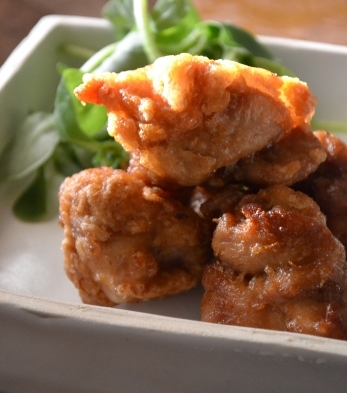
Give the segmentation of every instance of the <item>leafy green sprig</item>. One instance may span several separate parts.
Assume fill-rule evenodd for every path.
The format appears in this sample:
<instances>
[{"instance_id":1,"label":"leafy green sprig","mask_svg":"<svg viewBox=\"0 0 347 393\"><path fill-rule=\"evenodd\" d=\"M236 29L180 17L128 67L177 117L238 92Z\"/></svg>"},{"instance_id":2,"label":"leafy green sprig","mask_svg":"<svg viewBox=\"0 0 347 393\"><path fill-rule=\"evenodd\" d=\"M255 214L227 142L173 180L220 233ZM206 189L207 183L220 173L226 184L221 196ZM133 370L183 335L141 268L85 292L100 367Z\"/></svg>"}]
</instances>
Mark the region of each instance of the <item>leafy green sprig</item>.
<instances>
[{"instance_id":1,"label":"leafy green sprig","mask_svg":"<svg viewBox=\"0 0 347 393\"><path fill-rule=\"evenodd\" d=\"M73 92L76 87L81 84L83 74L87 72L100 72L104 71L117 72L139 68L151 63L158 57L166 55L175 55L183 52L206 56L213 59L230 59L250 66L266 68L280 75L293 75L290 71L278 62L268 50L250 33L228 22L206 21L201 19L191 0L157 0L154 6L151 10L147 0L110 0L103 8L102 15L111 22L114 28L115 42L94 53L88 48L84 48L68 43L60 46L60 50L76 58L84 58L84 63L79 70L60 65L58 69L61 75L52 113L43 113L39 112L30 114L17 131L0 158L0 184L29 180L29 184L15 202L13 208L15 215L22 220L32 222L49 219L56 215L58 210L57 197L58 188L64 178L86 168L106 165L116 168L123 168L128 160L128 154L107 134L107 115L104 107L89 104L83 105L77 100Z\"/></svg>"}]
</instances>

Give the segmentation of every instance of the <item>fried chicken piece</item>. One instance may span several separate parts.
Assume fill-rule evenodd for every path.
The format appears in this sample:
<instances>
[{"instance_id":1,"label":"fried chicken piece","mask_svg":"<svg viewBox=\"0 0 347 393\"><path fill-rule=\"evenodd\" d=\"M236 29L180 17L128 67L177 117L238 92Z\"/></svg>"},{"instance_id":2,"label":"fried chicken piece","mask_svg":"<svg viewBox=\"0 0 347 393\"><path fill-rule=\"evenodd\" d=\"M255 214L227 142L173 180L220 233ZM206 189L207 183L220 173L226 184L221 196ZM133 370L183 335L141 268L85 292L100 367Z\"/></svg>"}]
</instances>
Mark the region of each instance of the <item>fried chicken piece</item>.
<instances>
[{"instance_id":1,"label":"fried chicken piece","mask_svg":"<svg viewBox=\"0 0 347 393\"><path fill-rule=\"evenodd\" d=\"M190 208L171 198L169 194L158 188L151 187L135 175L105 167L85 170L65 180L59 192L60 208L60 222L64 229L63 251L65 259L65 269L68 276L79 290L82 300L87 303L109 306L125 302L133 302L171 296L190 289L200 282L203 267L211 256L210 240L211 234L209 226Z\"/></svg>"},{"instance_id":2,"label":"fried chicken piece","mask_svg":"<svg viewBox=\"0 0 347 393\"><path fill-rule=\"evenodd\" d=\"M347 250L347 155L347 145L337 137L325 131L319 131L314 133L327 153L327 159L319 166L317 170L306 179L295 186L297 189L301 190L311 196L320 207L327 219L327 226L331 231L344 245Z\"/></svg>"},{"instance_id":3,"label":"fried chicken piece","mask_svg":"<svg viewBox=\"0 0 347 393\"><path fill-rule=\"evenodd\" d=\"M140 164L152 172L160 180L172 187L201 185L218 168L234 164L240 159L266 147L270 141L296 126L303 127L308 124L313 114L315 102L306 84L295 78L279 77L266 70L249 67L235 62L224 60L210 60L204 57L181 54L176 56L168 56L157 59L152 65L133 71L84 76L84 83L75 90L76 95L81 101L107 106L109 120L108 131L129 153L138 155Z\"/></svg>"},{"instance_id":4,"label":"fried chicken piece","mask_svg":"<svg viewBox=\"0 0 347 393\"><path fill-rule=\"evenodd\" d=\"M218 228L214 234L212 244L216 256L222 263L247 274L255 274L261 272L267 266L274 268L287 266L289 261L295 265L305 266L313 261L317 264L325 264L325 255L328 251L331 258L338 261L342 258L334 258L334 252L337 243L326 226L325 218L314 201L303 193L295 192L286 186L274 186L259 191L257 195L246 195L237 207L235 214L227 213L219 220Z\"/></svg>"},{"instance_id":5,"label":"fried chicken piece","mask_svg":"<svg viewBox=\"0 0 347 393\"><path fill-rule=\"evenodd\" d=\"M287 132L277 140L273 140L265 148L258 152L240 160L235 166L229 169L231 173L231 178L237 181L247 183L245 184L261 187L265 187L277 184L289 186L304 179L316 170L321 163L325 161L327 155L323 147L312 131L309 126L304 128L300 127L296 127Z\"/></svg>"},{"instance_id":6,"label":"fried chicken piece","mask_svg":"<svg viewBox=\"0 0 347 393\"><path fill-rule=\"evenodd\" d=\"M205 270L203 278L204 294L201 307L203 321L305 333L329 337L347 339L347 282L346 255L343 245L331 234L326 225L324 216L315 202L306 195L285 186L273 186L259 191L257 195L246 195L235 209L235 213L226 213L220 219L214 233L212 245L217 261Z\"/></svg>"}]
</instances>

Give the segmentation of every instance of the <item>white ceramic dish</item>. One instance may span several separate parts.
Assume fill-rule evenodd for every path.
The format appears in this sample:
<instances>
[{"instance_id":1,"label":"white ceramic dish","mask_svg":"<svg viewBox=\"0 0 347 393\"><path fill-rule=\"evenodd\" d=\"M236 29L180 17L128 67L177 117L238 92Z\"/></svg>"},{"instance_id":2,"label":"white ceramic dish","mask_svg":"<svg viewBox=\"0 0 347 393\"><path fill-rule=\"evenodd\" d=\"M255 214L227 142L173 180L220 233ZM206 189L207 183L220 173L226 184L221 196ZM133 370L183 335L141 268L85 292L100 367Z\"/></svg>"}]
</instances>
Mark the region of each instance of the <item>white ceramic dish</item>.
<instances>
[{"instance_id":1,"label":"white ceramic dish","mask_svg":"<svg viewBox=\"0 0 347 393\"><path fill-rule=\"evenodd\" d=\"M111 309L82 305L75 290L63 272L60 245L62 234L56 220L42 224L26 224L16 221L10 211L9 199L2 194L0 202L0 391L33 393L50 392L152 392L254 392L346 392L347 342L295 334L208 324L198 321L201 288L173 299L141 304L122 309ZM57 47L66 40L96 49L112 41L112 31L106 21L98 19L56 16L44 17L2 67L0 73L0 153L12 131L31 110L51 110L57 82L56 63L61 59ZM300 41L261 37L262 41L290 68L303 80L308 82L313 92L319 99L317 115L328 120L347 121L347 48Z\"/></svg>"}]
</instances>

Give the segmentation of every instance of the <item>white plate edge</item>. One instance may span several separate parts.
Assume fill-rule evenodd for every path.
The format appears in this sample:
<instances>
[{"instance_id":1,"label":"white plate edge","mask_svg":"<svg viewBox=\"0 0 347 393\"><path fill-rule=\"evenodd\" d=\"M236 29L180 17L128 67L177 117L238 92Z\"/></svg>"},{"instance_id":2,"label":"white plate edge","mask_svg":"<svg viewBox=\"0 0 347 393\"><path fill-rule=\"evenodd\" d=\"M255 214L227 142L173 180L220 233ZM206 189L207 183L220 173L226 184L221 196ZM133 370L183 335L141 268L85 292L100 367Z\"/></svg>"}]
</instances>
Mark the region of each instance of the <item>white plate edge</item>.
<instances>
[{"instance_id":1,"label":"white plate edge","mask_svg":"<svg viewBox=\"0 0 347 393\"><path fill-rule=\"evenodd\" d=\"M242 341L263 344L270 344L307 350L335 356L347 357L347 343L342 341L284 332L220 325L214 325L196 321L192 321L116 309L111 309L94 306L65 303L32 296L27 296L0 290L0 305L8 306L36 314L37 318L51 316L55 318L59 316L65 318L82 320L88 322L126 326L141 329L152 329L169 333L173 333L204 336L228 339L232 341ZM47 34L61 24L90 25L100 28L108 28L109 23L101 18L58 15L50 15L42 17L28 35L15 49L0 69L0 90L16 73L21 65L30 54L32 50L40 44ZM347 54L347 47L339 45L329 44L287 38L264 36L258 36L259 40L265 44L292 47L304 49L308 48L323 51Z\"/></svg>"},{"instance_id":2,"label":"white plate edge","mask_svg":"<svg viewBox=\"0 0 347 393\"><path fill-rule=\"evenodd\" d=\"M236 326L221 325L170 317L106 307L81 304L66 303L48 299L18 294L0 290L0 310L2 306L14 309L19 309L24 313L29 313L38 319L43 318L62 318L90 323L123 327L134 329L149 330L170 334L179 334L225 340L231 343L257 344L261 346L273 345L288 350L303 350L324 356L337 356L347 359L347 342L308 335L261 329Z\"/></svg>"}]
</instances>

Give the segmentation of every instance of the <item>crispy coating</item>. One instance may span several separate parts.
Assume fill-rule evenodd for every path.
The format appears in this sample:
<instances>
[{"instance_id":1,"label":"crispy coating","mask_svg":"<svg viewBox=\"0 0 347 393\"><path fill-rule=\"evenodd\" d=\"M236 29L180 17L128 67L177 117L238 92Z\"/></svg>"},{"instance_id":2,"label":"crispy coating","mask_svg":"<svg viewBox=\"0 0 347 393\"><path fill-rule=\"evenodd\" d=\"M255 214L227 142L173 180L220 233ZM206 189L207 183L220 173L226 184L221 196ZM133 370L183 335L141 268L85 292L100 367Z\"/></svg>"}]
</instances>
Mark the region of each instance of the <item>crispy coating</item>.
<instances>
[{"instance_id":1,"label":"crispy coating","mask_svg":"<svg viewBox=\"0 0 347 393\"><path fill-rule=\"evenodd\" d=\"M249 67L226 60L210 60L204 57L181 54L176 56L166 56L155 61L152 65L133 71L84 76L84 83L75 90L76 97L83 101L107 106L109 121L108 130L129 153L138 155L140 164L151 171L166 184L171 184L171 187L201 185L218 168L234 164L240 159L266 147L270 141L296 126L303 127L309 122L313 114L315 102L306 84L295 78L279 77L263 69Z\"/></svg>"},{"instance_id":2,"label":"crispy coating","mask_svg":"<svg viewBox=\"0 0 347 393\"><path fill-rule=\"evenodd\" d=\"M316 136L326 151L327 157L326 161L320 165L318 169L306 179L300 183L296 185L296 188L303 191L312 197L320 207L327 219L327 225L331 231L344 245L347 250L347 169L347 145L337 137L325 131L314 132Z\"/></svg>"},{"instance_id":3,"label":"crispy coating","mask_svg":"<svg viewBox=\"0 0 347 393\"><path fill-rule=\"evenodd\" d=\"M229 169L231 172L231 177L240 182L259 187L265 187L277 184L289 186L304 179L316 170L321 163L325 161L327 155L324 148L314 134L309 126L304 128L296 127L287 132L277 140L272 141L262 150L254 154L240 160L234 167Z\"/></svg>"},{"instance_id":4,"label":"crispy coating","mask_svg":"<svg viewBox=\"0 0 347 393\"><path fill-rule=\"evenodd\" d=\"M210 241L211 234L209 226L195 212L160 189L148 186L142 179L131 173L104 167L86 170L66 179L61 187L59 195L60 205L60 222L64 229L63 251L65 259L65 269L68 276L79 290L82 300L86 303L112 306L116 304L170 296L192 288L200 282L203 267L211 256Z\"/></svg>"},{"instance_id":5,"label":"crispy coating","mask_svg":"<svg viewBox=\"0 0 347 393\"><path fill-rule=\"evenodd\" d=\"M203 278L205 292L202 302L202 320L212 322L305 333L329 337L347 339L347 302L346 259L344 247L331 233L326 225L324 216L315 202L304 194L284 186L274 186L261 190L258 194L245 196L236 208L234 213L226 213L220 219L214 234L212 243L217 262L206 268Z\"/></svg>"}]
</instances>

